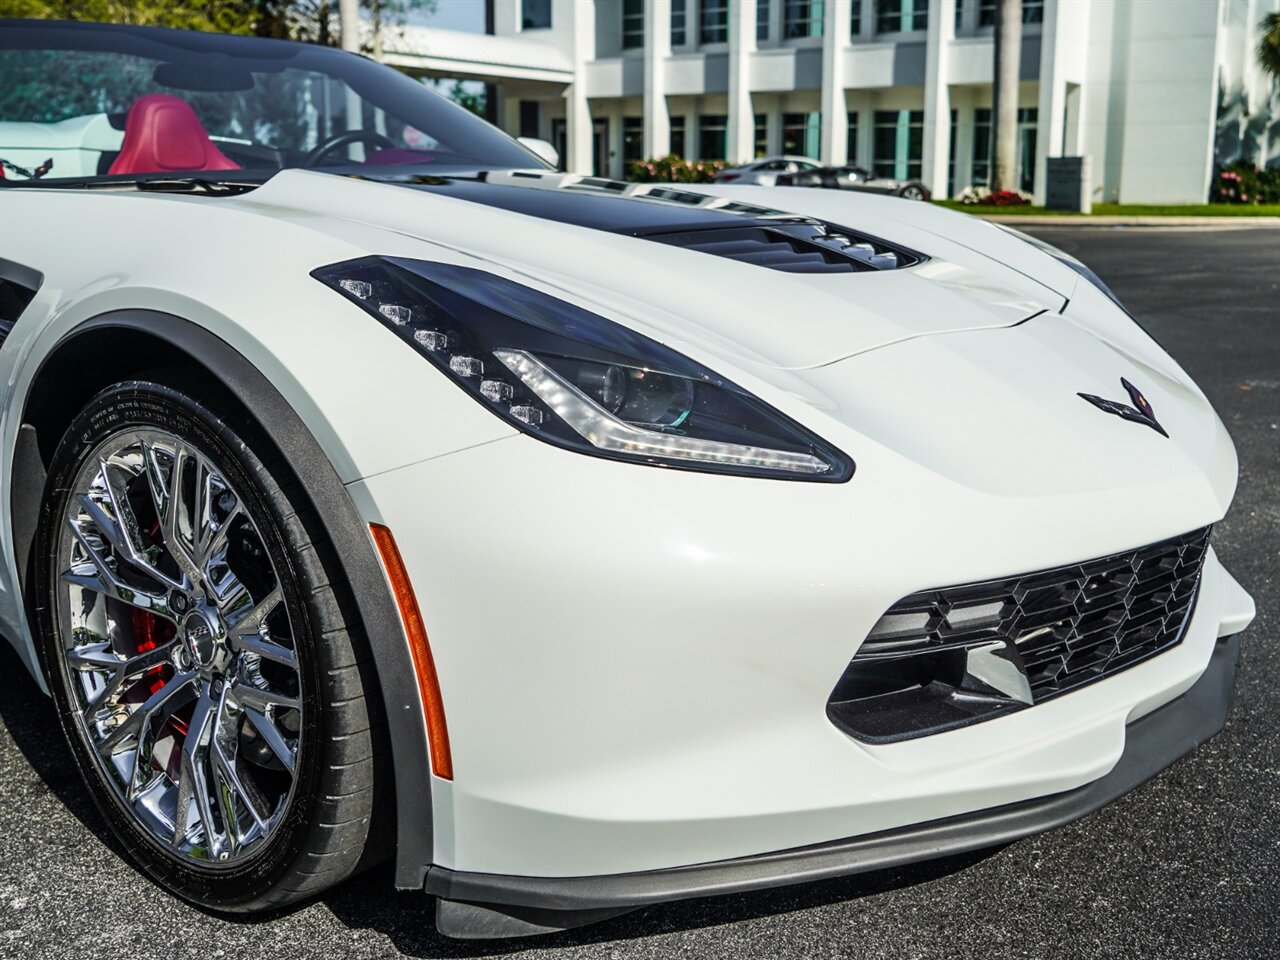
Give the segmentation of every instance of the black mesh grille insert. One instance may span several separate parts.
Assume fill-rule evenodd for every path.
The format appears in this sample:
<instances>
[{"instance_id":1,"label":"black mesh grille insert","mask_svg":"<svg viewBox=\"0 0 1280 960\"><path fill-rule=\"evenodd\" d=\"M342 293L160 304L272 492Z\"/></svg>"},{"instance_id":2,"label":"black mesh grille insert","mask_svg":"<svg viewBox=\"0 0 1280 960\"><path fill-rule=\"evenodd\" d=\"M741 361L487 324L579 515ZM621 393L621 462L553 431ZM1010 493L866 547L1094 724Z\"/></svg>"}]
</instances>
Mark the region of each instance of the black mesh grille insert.
<instances>
[{"instance_id":1,"label":"black mesh grille insert","mask_svg":"<svg viewBox=\"0 0 1280 960\"><path fill-rule=\"evenodd\" d=\"M644 234L648 239L785 272L800 273L840 273L899 269L917 264L924 259L922 255L877 239L816 221L778 220L749 223L739 226Z\"/></svg>"},{"instance_id":2,"label":"black mesh grille insert","mask_svg":"<svg viewBox=\"0 0 1280 960\"><path fill-rule=\"evenodd\" d=\"M869 740L894 740L936 732L1048 700L1131 667L1180 643L1194 605L1211 530L1207 528L1126 553L1012 578L921 592L898 601L877 623L837 685L827 711L838 726Z\"/></svg>"}]
</instances>

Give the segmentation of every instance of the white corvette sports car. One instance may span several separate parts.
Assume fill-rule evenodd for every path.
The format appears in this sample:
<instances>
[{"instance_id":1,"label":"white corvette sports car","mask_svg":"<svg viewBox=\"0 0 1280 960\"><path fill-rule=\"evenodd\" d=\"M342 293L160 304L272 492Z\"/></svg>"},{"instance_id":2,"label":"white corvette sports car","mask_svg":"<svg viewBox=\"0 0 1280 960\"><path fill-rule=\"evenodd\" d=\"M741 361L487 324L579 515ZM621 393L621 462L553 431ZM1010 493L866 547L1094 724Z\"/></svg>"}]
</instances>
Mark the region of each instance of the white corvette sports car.
<instances>
[{"instance_id":1,"label":"white corvette sports car","mask_svg":"<svg viewBox=\"0 0 1280 960\"><path fill-rule=\"evenodd\" d=\"M1202 393L1083 264L996 226L919 203L842 192L721 186L677 190L556 174L516 142L390 69L332 50L272 41L107 26L7 21L0 36L0 631L57 703L73 758L108 822L147 873L184 898L228 912L272 908L317 892L381 858L394 857L397 884L435 894L437 926L452 936L502 936L560 929L650 904L846 874L1004 843L1083 815L1144 781L1220 729L1230 704L1238 640L1254 604L1214 555L1209 530L1228 510L1238 475L1232 442Z\"/></svg>"}]
</instances>

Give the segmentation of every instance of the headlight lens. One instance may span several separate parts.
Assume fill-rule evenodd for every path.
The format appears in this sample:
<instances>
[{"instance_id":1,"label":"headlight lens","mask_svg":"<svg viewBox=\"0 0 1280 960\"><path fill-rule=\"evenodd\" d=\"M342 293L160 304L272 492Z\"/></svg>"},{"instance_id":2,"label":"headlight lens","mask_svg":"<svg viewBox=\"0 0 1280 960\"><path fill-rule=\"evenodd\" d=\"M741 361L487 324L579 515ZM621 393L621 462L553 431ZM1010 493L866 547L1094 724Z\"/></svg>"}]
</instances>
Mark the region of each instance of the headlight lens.
<instances>
[{"instance_id":1,"label":"headlight lens","mask_svg":"<svg viewBox=\"0 0 1280 960\"><path fill-rule=\"evenodd\" d=\"M597 456L670 467L799 480L842 482L854 472L849 458L752 394L669 348L609 320L535 290L482 271L452 265L395 258L370 257L322 268L312 274L374 316L480 403L521 430L547 442Z\"/></svg>"}]
</instances>

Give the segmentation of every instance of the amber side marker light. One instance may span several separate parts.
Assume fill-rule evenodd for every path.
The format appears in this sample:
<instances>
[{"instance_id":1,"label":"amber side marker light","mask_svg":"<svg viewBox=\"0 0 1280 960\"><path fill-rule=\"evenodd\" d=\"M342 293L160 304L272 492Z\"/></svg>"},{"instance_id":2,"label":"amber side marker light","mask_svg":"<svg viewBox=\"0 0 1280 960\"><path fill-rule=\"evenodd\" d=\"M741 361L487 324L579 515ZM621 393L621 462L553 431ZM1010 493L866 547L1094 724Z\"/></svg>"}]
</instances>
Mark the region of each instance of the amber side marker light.
<instances>
[{"instance_id":1,"label":"amber side marker light","mask_svg":"<svg viewBox=\"0 0 1280 960\"><path fill-rule=\"evenodd\" d=\"M390 529L382 525L370 524L370 529L396 601L413 660L425 715L433 774L443 779L453 780L452 761L445 715L437 675L421 613L400 553Z\"/></svg>"}]
</instances>

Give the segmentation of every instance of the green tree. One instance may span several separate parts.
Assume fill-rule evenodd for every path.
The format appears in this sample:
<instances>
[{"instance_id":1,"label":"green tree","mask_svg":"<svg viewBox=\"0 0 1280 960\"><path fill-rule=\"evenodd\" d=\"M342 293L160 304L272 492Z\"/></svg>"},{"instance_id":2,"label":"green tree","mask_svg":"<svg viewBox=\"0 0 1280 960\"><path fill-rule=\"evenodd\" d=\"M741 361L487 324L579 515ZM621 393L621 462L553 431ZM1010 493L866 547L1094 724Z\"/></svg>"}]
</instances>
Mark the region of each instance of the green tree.
<instances>
[{"instance_id":1,"label":"green tree","mask_svg":"<svg viewBox=\"0 0 1280 960\"><path fill-rule=\"evenodd\" d=\"M1274 77L1280 78L1280 13L1269 13L1261 22L1262 34L1258 44L1257 53L1259 64Z\"/></svg>"},{"instance_id":2,"label":"green tree","mask_svg":"<svg viewBox=\"0 0 1280 960\"><path fill-rule=\"evenodd\" d=\"M0 0L0 16L109 22L237 34L247 34L331 45L338 44L337 0ZM411 13L433 11L437 0L361 0L361 5L369 14L374 36L374 52L380 52L381 36L386 28L402 25Z\"/></svg>"},{"instance_id":3,"label":"green tree","mask_svg":"<svg viewBox=\"0 0 1280 960\"><path fill-rule=\"evenodd\" d=\"M142 2L127 0L0 0L0 16L46 19L63 19L111 22L238 34L252 33L258 18L258 3L253 0L149 0Z\"/></svg>"},{"instance_id":4,"label":"green tree","mask_svg":"<svg viewBox=\"0 0 1280 960\"><path fill-rule=\"evenodd\" d=\"M483 85L478 89L470 88L462 80L454 80L447 94L452 101L462 106L477 116L484 117L486 108L486 93Z\"/></svg>"}]
</instances>

